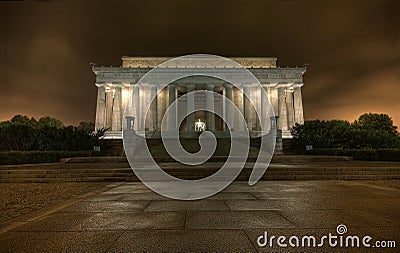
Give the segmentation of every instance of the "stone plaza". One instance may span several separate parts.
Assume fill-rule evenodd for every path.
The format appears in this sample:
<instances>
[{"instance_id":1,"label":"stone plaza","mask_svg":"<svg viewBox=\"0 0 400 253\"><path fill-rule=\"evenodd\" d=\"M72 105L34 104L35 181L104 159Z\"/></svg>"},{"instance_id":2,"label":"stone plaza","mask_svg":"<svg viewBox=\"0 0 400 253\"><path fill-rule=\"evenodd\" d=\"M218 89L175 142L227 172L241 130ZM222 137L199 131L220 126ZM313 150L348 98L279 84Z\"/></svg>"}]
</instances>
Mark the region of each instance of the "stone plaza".
<instances>
[{"instance_id":1,"label":"stone plaza","mask_svg":"<svg viewBox=\"0 0 400 253\"><path fill-rule=\"evenodd\" d=\"M337 236L336 227L341 224L347 227L347 235L372 236L371 245L377 241L395 241L399 244L400 236L399 225L400 188L398 181L332 181L263 181L252 187L248 186L246 182L236 182L220 193L204 200L194 201L175 201L156 194L139 182L114 183L98 188L90 192L7 221L0 224L0 252L189 252L342 252L398 252L398 246L384 249L357 247L330 247L327 243L321 247L279 247L276 243L271 247L260 247L257 242L258 238L266 232L271 236L290 235L320 237L331 233Z\"/></svg>"}]
</instances>

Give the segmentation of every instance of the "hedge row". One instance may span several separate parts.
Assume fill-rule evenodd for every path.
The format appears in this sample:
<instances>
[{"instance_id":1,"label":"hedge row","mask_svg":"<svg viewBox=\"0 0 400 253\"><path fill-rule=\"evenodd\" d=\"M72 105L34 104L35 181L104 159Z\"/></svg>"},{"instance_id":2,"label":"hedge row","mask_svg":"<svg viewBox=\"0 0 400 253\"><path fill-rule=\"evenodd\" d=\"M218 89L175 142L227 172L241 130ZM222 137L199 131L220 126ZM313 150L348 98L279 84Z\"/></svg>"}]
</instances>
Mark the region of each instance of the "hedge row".
<instances>
[{"instance_id":1,"label":"hedge row","mask_svg":"<svg viewBox=\"0 0 400 253\"><path fill-rule=\"evenodd\" d=\"M400 161L400 149L390 148L384 149L314 149L306 152L309 154L316 155L325 155L346 156L351 156L354 160L375 161Z\"/></svg>"},{"instance_id":2,"label":"hedge row","mask_svg":"<svg viewBox=\"0 0 400 253\"><path fill-rule=\"evenodd\" d=\"M88 150L83 150L81 151L12 151L0 152L0 165L23 164L45 163L54 162L59 162L61 158L76 157L83 157L97 155L101 153Z\"/></svg>"}]
</instances>

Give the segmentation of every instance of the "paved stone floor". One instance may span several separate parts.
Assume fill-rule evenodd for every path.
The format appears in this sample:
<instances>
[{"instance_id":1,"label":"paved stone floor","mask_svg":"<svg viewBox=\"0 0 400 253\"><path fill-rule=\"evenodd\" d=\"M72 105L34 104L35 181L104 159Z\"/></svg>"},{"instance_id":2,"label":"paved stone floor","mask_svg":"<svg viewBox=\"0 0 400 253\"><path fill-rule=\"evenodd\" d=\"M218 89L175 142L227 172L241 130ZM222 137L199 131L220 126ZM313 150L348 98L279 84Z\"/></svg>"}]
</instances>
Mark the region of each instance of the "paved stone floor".
<instances>
[{"instance_id":1,"label":"paved stone floor","mask_svg":"<svg viewBox=\"0 0 400 253\"><path fill-rule=\"evenodd\" d=\"M43 208L52 204L60 202L82 194L107 184L103 182L59 182L55 183L0 183L0 223L21 215Z\"/></svg>"},{"instance_id":2,"label":"paved stone floor","mask_svg":"<svg viewBox=\"0 0 400 253\"><path fill-rule=\"evenodd\" d=\"M165 198L150 191L142 183L115 183L100 187L91 192L47 208L17 217L6 222L0 223L0 252L57 252L61 251L76 252L175 251L182 251L301 252L400 252L400 196L399 181L262 181L251 187L245 182L235 182L224 191L205 200L193 201L176 201ZM267 231L268 236L301 236L310 235L316 237L319 243L321 237L330 234L337 235L337 227L340 223L347 227L347 233L342 235L372 236L371 245L378 241L396 241L397 247L384 250L376 248L363 248L329 247L326 240L324 247L279 248L275 240L273 246L259 247L256 239Z\"/></svg>"}]
</instances>

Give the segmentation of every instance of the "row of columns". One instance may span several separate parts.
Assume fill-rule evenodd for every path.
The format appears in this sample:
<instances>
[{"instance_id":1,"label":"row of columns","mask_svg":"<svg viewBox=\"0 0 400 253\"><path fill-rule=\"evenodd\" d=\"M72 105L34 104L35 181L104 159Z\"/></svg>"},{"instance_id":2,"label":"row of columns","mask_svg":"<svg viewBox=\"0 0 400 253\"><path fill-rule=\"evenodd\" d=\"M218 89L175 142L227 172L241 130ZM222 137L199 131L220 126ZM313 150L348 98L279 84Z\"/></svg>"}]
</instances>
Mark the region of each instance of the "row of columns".
<instances>
[{"instance_id":1,"label":"row of columns","mask_svg":"<svg viewBox=\"0 0 400 253\"><path fill-rule=\"evenodd\" d=\"M297 85L293 86L277 86L278 100L278 117L279 115L278 124L278 128L282 130L287 131L297 123L302 124L304 123L303 107L302 102L301 85Z\"/></svg>"},{"instance_id":2,"label":"row of columns","mask_svg":"<svg viewBox=\"0 0 400 253\"><path fill-rule=\"evenodd\" d=\"M187 112L194 111L195 107L195 101L194 94L192 93L195 89L195 84L187 84L187 100L186 104L187 108L186 107ZM168 87L168 96L169 96L168 100L169 108L173 103L177 98L176 96L177 92L177 86L174 84L170 84ZM214 114L210 112L206 112L206 120L207 130L215 131L215 121ZM171 115L168 119L168 129L177 129L177 113L171 114ZM207 109L213 111L214 107L214 99L213 94L206 93L206 101ZM193 124L188 123L188 132L194 132L194 128L195 116L193 112L187 116L187 122L192 122ZM208 83L207 90L212 91L214 90L214 85ZM175 108L176 112L177 112L177 108Z\"/></svg>"},{"instance_id":3,"label":"row of columns","mask_svg":"<svg viewBox=\"0 0 400 253\"><path fill-rule=\"evenodd\" d=\"M278 128L284 130L289 130L295 123L304 124L301 88L302 84L288 85L289 84L282 85L278 84L277 86L269 86L267 91L274 109L275 114L279 116L278 124ZM116 85L113 87L107 87L103 85L98 87L96 117L96 130L100 129L104 127L108 127L113 131L121 131L123 107L121 85ZM244 94L252 94L252 85L243 85L243 97L236 97L236 103L243 106L241 109L248 125L252 128L256 128L255 112L251 108L249 99ZM152 122L152 130L161 129L161 120L166 108L162 97L161 99L157 98L150 108L150 118ZM168 87L168 107L177 99L177 84L170 84ZM235 100L233 93L233 86L230 84L224 84L225 108L229 108L226 104L228 100ZM215 119L214 114L210 112L206 112L206 122L207 130L215 131ZM214 111L214 98L213 94L207 93L205 100L208 110ZM136 108L136 116L142 118L147 116L141 114L141 108L144 98L137 93L137 97L132 99L141 102ZM189 94L187 98L187 111L193 111L195 104L194 94ZM177 129L177 116L173 115L169 118L168 129ZM187 118L188 122L193 122L193 124L188 124L188 131L194 132L194 126L195 118L194 114L190 114ZM158 85L154 85L149 88L150 96L160 95ZM233 123L233 112L225 110L225 119ZM187 84L187 92L189 93L195 90L195 84ZM214 84L207 84L205 88L209 91L214 91ZM262 106L265 97L264 92L260 92L260 102ZM273 93L276 89L277 98L274 97ZM244 126L237 126L239 131ZM144 125L141 125L140 128L144 129ZM143 120L138 122L144 122Z\"/></svg>"}]
</instances>

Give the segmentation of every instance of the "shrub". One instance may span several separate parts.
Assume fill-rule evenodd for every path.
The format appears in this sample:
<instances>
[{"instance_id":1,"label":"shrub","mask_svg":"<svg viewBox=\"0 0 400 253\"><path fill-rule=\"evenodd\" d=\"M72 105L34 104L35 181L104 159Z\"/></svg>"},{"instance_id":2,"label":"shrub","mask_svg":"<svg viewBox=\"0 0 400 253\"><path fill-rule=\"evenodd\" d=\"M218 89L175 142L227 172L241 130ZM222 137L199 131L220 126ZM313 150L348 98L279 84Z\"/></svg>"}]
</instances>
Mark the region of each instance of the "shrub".
<instances>
[{"instance_id":1,"label":"shrub","mask_svg":"<svg viewBox=\"0 0 400 253\"><path fill-rule=\"evenodd\" d=\"M12 151L0 152L0 165L23 164L46 163L55 162L59 162L61 158L76 157L95 156L102 155L102 153L88 150L84 150L80 151Z\"/></svg>"},{"instance_id":2,"label":"shrub","mask_svg":"<svg viewBox=\"0 0 400 253\"><path fill-rule=\"evenodd\" d=\"M33 118L29 118L26 116L16 115L11 120L0 122L0 151L6 151L17 150L21 151L36 150L48 151L57 150L88 150L93 148L93 146L101 146L103 151L107 147L101 138L108 129L106 128L98 130L96 133L93 133L94 127L93 123L89 122L82 122L77 126L64 126L60 120L49 117L41 117L38 121Z\"/></svg>"},{"instance_id":3,"label":"shrub","mask_svg":"<svg viewBox=\"0 0 400 253\"><path fill-rule=\"evenodd\" d=\"M19 164L36 163L57 162L60 160L59 155L57 152L51 151L9 151L5 152L0 152L0 164L4 165L7 164Z\"/></svg>"},{"instance_id":4,"label":"shrub","mask_svg":"<svg viewBox=\"0 0 400 253\"><path fill-rule=\"evenodd\" d=\"M364 149L400 148L400 136L396 129L398 128L392 124L394 123L389 116L385 114L369 114L361 115L358 120L351 124L347 121L339 120L321 121L319 120L307 121L302 125L297 124L292 128L291 132L293 136L293 143L296 148L303 151L306 145L311 145L315 148L330 148L353 149L351 148Z\"/></svg>"},{"instance_id":5,"label":"shrub","mask_svg":"<svg viewBox=\"0 0 400 253\"><path fill-rule=\"evenodd\" d=\"M352 134L352 128L350 123L346 121L338 120L324 121L316 120L311 121L307 121L302 125L296 124L291 131L294 138L294 145L299 148L303 148L307 145L312 145L318 148L349 148L350 146Z\"/></svg>"},{"instance_id":6,"label":"shrub","mask_svg":"<svg viewBox=\"0 0 400 253\"><path fill-rule=\"evenodd\" d=\"M307 154L318 155L323 155L346 156L351 156L354 160L375 161L400 161L400 148L395 148L373 149L328 149L314 149L306 152Z\"/></svg>"}]
</instances>

